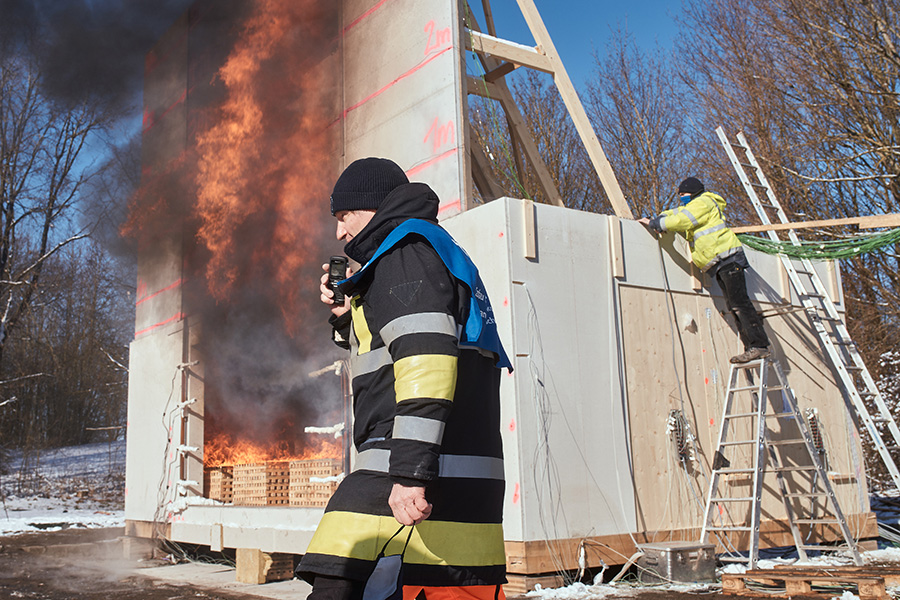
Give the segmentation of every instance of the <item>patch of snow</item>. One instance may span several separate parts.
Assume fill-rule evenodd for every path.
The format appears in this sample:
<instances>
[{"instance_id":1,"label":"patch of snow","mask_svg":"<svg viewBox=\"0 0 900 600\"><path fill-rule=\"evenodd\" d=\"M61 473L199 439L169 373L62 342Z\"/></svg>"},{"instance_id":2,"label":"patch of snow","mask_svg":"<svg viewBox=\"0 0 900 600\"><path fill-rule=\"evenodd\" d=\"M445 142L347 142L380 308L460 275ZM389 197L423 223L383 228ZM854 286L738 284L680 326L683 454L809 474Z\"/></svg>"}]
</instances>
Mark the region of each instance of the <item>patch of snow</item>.
<instances>
[{"instance_id":1,"label":"patch of snow","mask_svg":"<svg viewBox=\"0 0 900 600\"><path fill-rule=\"evenodd\" d=\"M578 600L586 598L600 598L620 596L623 595L623 589L612 585L587 585L581 582L577 582L567 586L559 588L544 589L538 584L535 590L525 593L528 598L540 598L544 600Z\"/></svg>"},{"instance_id":2,"label":"patch of snow","mask_svg":"<svg viewBox=\"0 0 900 600\"><path fill-rule=\"evenodd\" d=\"M68 528L107 528L124 526L123 500L125 457L125 444L122 440L111 443L101 443L55 449L23 456L21 452L13 452L7 465L9 473L0 477L0 536L4 536L43 531L56 531Z\"/></svg>"}]
</instances>

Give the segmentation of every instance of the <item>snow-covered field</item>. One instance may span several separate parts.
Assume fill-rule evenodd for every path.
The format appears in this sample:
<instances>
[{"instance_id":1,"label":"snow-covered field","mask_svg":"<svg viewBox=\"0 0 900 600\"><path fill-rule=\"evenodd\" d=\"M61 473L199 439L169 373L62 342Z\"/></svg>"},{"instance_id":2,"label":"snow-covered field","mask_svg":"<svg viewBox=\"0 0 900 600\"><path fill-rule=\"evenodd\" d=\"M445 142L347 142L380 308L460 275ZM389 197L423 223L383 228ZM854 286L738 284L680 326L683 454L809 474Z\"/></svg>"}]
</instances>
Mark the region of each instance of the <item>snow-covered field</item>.
<instances>
[{"instance_id":1,"label":"snow-covered field","mask_svg":"<svg viewBox=\"0 0 900 600\"><path fill-rule=\"evenodd\" d=\"M12 452L6 474L0 474L0 536L65 529L70 527L99 528L124 526L123 498L125 459L125 444L123 440L110 443L100 443L45 451L39 455L23 456L21 452Z\"/></svg>"}]
</instances>

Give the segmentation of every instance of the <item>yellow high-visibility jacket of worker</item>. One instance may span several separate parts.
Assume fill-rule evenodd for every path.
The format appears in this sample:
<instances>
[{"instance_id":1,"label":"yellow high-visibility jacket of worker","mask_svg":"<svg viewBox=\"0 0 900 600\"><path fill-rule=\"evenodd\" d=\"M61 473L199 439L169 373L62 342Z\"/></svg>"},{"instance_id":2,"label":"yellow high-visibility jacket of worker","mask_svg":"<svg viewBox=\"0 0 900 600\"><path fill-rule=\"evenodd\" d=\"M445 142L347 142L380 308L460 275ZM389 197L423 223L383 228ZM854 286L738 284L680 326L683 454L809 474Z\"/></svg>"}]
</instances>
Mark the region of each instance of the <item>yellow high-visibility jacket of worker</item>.
<instances>
[{"instance_id":1,"label":"yellow high-visibility jacket of worker","mask_svg":"<svg viewBox=\"0 0 900 600\"><path fill-rule=\"evenodd\" d=\"M705 272L727 257L742 251L742 245L738 238L727 226L724 219L725 199L718 195L710 192L704 192L690 200L687 204L674 209L666 210L652 220L650 226L660 231L670 231L682 233L691 245L693 264Z\"/></svg>"}]
</instances>

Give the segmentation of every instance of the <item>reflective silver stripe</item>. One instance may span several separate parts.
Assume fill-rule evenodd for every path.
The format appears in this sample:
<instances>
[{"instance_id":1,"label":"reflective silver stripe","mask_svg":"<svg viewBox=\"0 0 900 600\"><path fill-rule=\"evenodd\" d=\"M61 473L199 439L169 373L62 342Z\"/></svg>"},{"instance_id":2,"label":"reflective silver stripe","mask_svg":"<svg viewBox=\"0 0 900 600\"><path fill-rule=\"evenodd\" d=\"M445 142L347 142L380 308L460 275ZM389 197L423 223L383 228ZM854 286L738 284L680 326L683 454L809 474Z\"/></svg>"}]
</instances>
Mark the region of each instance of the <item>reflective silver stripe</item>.
<instances>
[{"instance_id":1,"label":"reflective silver stripe","mask_svg":"<svg viewBox=\"0 0 900 600\"><path fill-rule=\"evenodd\" d=\"M458 478L491 479L504 480L503 460L498 458L466 455L440 455L439 477ZM390 463L390 450L384 449L371 449L359 453L353 470L367 470L388 473Z\"/></svg>"},{"instance_id":2,"label":"reflective silver stripe","mask_svg":"<svg viewBox=\"0 0 900 600\"><path fill-rule=\"evenodd\" d=\"M491 457L460 455L440 455L439 477L491 479L504 480L503 459Z\"/></svg>"},{"instance_id":3,"label":"reflective silver stripe","mask_svg":"<svg viewBox=\"0 0 900 600\"><path fill-rule=\"evenodd\" d=\"M353 471L364 470L374 471L387 473L389 471L390 457L390 450L386 449L371 449L360 452L357 456L354 466Z\"/></svg>"},{"instance_id":4,"label":"reflective silver stripe","mask_svg":"<svg viewBox=\"0 0 900 600\"><path fill-rule=\"evenodd\" d=\"M694 234L694 240L704 236L721 230L726 228L726 225L724 223L720 223L720 224L707 229L701 231Z\"/></svg>"},{"instance_id":5,"label":"reflective silver stripe","mask_svg":"<svg viewBox=\"0 0 900 600\"><path fill-rule=\"evenodd\" d=\"M381 347L360 355L352 354L350 361L351 376L355 377L376 371L383 366L390 365L393 363L390 353L386 347Z\"/></svg>"},{"instance_id":6,"label":"reflective silver stripe","mask_svg":"<svg viewBox=\"0 0 900 600\"><path fill-rule=\"evenodd\" d=\"M395 340L407 334L420 333L440 333L458 338L456 320L449 314L434 312L428 313L418 313L402 316L386 324L379 332L385 345L389 346Z\"/></svg>"},{"instance_id":7,"label":"reflective silver stripe","mask_svg":"<svg viewBox=\"0 0 900 600\"><path fill-rule=\"evenodd\" d=\"M420 417L410 416L397 416L394 421L393 434L393 439L405 439L437 444L441 443L445 425L442 421Z\"/></svg>"},{"instance_id":8,"label":"reflective silver stripe","mask_svg":"<svg viewBox=\"0 0 900 600\"><path fill-rule=\"evenodd\" d=\"M688 216L688 217L694 226L698 226L699 223L694 215L688 210L684 207L679 207L673 211L673 216L682 213Z\"/></svg>"}]
</instances>

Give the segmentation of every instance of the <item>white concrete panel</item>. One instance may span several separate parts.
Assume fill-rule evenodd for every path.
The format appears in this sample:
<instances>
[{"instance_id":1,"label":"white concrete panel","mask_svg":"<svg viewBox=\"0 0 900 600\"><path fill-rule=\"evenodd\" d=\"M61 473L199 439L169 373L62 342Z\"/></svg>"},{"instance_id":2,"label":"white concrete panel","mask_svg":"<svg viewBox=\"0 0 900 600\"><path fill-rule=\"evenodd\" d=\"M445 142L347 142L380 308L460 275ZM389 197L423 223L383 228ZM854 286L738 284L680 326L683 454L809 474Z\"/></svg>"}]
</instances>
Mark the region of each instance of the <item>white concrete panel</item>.
<instances>
[{"instance_id":1,"label":"white concrete panel","mask_svg":"<svg viewBox=\"0 0 900 600\"><path fill-rule=\"evenodd\" d=\"M511 384L505 377L502 392L507 485L504 519L506 540L519 541L568 538L631 531L634 522L618 354L612 317L614 310L607 247L608 217L543 205L535 205L538 238L536 260L525 259L524 200L501 199L454 217L444 223L478 265L496 311L501 337L516 367Z\"/></svg>"},{"instance_id":2,"label":"white concrete panel","mask_svg":"<svg viewBox=\"0 0 900 600\"><path fill-rule=\"evenodd\" d=\"M175 498L175 489L178 479L178 457L176 451L180 437L180 421L177 407L181 399L182 378L177 366L181 361L183 342L183 322L176 322L162 327L131 343L128 393L126 466L125 519L144 521L163 520L167 504Z\"/></svg>"},{"instance_id":3,"label":"white concrete panel","mask_svg":"<svg viewBox=\"0 0 900 600\"><path fill-rule=\"evenodd\" d=\"M219 541L216 536L221 534L221 545L226 548L257 548L265 552L280 552L300 554L305 552L323 513L322 508L288 507L250 507L226 505L208 506L189 506L173 518L171 531L172 539L182 542L210 545Z\"/></svg>"},{"instance_id":4,"label":"white concrete panel","mask_svg":"<svg viewBox=\"0 0 900 600\"><path fill-rule=\"evenodd\" d=\"M343 123L345 164L367 156L381 156L393 159L405 169L412 181L424 181L433 187L443 202L441 217L448 217L465 207L467 190L465 139L466 98L462 82L462 58L459 49L460 31L457 0L396 0L390 3L356 0L348 0L344 6L343 72L344 94Z\"/></svg>"}]
</instances>

